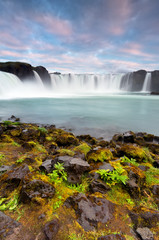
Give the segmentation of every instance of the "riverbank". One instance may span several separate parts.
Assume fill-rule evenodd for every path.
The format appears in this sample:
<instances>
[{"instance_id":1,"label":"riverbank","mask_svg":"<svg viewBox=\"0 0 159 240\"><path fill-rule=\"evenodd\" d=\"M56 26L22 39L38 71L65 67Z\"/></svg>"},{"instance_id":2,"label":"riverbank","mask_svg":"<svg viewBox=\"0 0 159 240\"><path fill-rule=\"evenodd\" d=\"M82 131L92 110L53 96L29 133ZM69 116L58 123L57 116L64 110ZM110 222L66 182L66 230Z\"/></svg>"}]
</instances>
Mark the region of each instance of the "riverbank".
<instances>
[{"instance_id":1,"label":"riverbank","mask_svg":"<svg viewBox=\"0 0 159 240\"><path fill-rule=\"evenodd\" d=\"M12 119L0 123L0 211L0 236L2 239L23 240L34 239L38 240L51 239L61 240L86 239L94 240L109 239L124 239L128 240L139 239L158 239L159 231L158 225L159 217L159 201L158 197L159 193L159 137L150 134L129 132L122 134L117 134L109 141L94 138L89 135L85 135L75 136L71 133L57 128L53 125L40 126L36 124L21 123L19 119L12 117Z\"/></svg>"}]
</instances>

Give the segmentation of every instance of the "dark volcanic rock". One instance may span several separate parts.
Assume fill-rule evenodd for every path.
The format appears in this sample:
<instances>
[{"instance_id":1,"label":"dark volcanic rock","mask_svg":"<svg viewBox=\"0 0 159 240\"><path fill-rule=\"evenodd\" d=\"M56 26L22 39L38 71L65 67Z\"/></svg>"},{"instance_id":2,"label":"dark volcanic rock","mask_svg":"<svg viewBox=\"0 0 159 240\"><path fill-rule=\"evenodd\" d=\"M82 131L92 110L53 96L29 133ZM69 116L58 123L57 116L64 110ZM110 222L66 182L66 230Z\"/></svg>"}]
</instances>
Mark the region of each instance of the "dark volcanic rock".
<instances>
[{"instance_id":1,"label":"dark volcanic rock","mask_svg":"<svg viewBox=\"0 0 159 240\"><path fill-rule=\"evenodd\" d=\"M109 234L111 235L103 236L100 237L96 240L125 240L127 239L123 236L119 234Z\"/></svg>"},{"instance_id":2,"label":"dark volcanic rock","mask_svg":"<svg viewBox=\"0 0 159 240\"><path fill-rule=\"evenodd\" d=\"M134 222L134 227L135 229L140 228L145 228L143 227L151 228L156 226L156 225L159 221L159 211L152 211L154 212L146 211L147 212L142 211L142 208L140 211L140 208L135 208L134 211L130 211L129 213L130 219L131 217L133 224Z\"/></svg>"},{"instance_id":3,"label":"dark volcanic rock","mask_svg":"<svg viewBox=\"0 0 159 240\"><path fill-rule=\"evenodd\" d=\"M9 171L11 168L11 166L2 165L0 168L0 175L1 175L7 171Z\"/></svg>"},{"instance_id":4,"label":"dark volcanic rock","mask_svg":"<svg viewBox=\"0 0 159 240\"><path fill-rule=\"evenodd\" d=\"M58 219L55 219L51 221L46 223L44 228L44 232L47 240L51 240L56 239L56 235L58 232L60 227Z\"/></svg>"},{"instance_id":5,"label":"dark volcanic rock","mask_svg":"<svg viewBox=\"0 0 159 240\"><path fill-rule=\"evenodd\" d=\"M0 63L0 71L2 71L14 74L19 77L22 81L28 80L35 81L34 73L32 69L32 66L30 64L21 62L7 62L3 63Z\"/></svg>"},{"instance_id":6,"label":"dark volcanic rock","mask_svg":"<svg viewBox=\"0 0 159 240\"><path fill-rule=\"evenodd\" d=\"M155 94L159 93L159 72L157 69L155 72L154 70L151 74L151 85L150 90L151 92L155 92Z\"/></svg>"},{"instance_id":7,"label":"dark volcanic rock","mask_svg":"<svg viewBox=\"0 0 159 240\"><path fill-rule=\"evenodd\" d=\"M21 223L19 223L3 213L3 212L0 211L0 239L4 239L7 236L12 234L19 229L21 225L19 224Z\"/></svg>"},{"instance_id":8,"label":"dark volcanic rock","mask_svg":"<svg viewBox=\"0 0 159 240\"><path fill-rule=\"evenodd\" d=\"M32 200L35 200L36 203L36 197L47 198L52 198L54 196L55 190L53 186L40 180L33 180L33 181L26 183L23 184L20 195L20 201L24 203L26 203Z\"/></svg>"},{"instance_id":9,"label":"dark volcanic rock","mask_svg":"<svg viewBox=\"0 0 159 240\"><path fill-rule=\"evenodd\" d=\"M75 211L77 216L77 220L78 222L84 229L86 231L94 230L97 226L99 222L103 223L107 223L113 216L115 204L105 199L94 197L89 197L87 198L85 194L78 194L70 197L66 200L64 205L67 207L72 207Z\"/></svg>"},{"instance_id":10,"label":"dark volcanic rock","mask_svg":"<svg viewBox=\"0 0 159 240\"><path fill-rule=\"evenodd\" d=\"M76 158L68 156L60 156L56 158L52 162L53 165L58 162L60 163L64 163L64 167L66 172L67 172L68 178L68 182L73 184L77 183L81 183L81 180L82 174L90 170L90 165L85 161L80 158Z\"/></svg>"},{"instance_id":11,"label":"dark volcanic rock","mask_svg":"<svg viewBox=\"0 0 159 240\"><path fill-rule=\"evenodd\" d=\"M52 160L53 159L49 159L45 160L39 168L40 170L46 172L47 173L51 173L53 169Z\"/></svg>"},{"instance_id":12,"label":"dark volcanic rock","mask_svg":"<svg viewBox=\"0 0 159 240\"><path fill-rule=\"evenodd\" d=\"M33 69L38 73L44 84L50 86L51 84L51 79L50 75L46 69L46 68L42 66L38 66Z\"/></svg>"},{"instance_id":13,"label":"dark volcanic rock","mask_svg":"<svg viewBox=\"0 0 159 240\"><path fill-rule=\"evenodd\" d=\"M154 240L153 235L153 234L150 230L150 229L146 227L144 228L137 228L136 231L138 235L139 235L142 240Z\"/></svg>"},{"instance_id":14,"label":"dark volcanic rock","mask_svg":"<svg viewBox=\"0 0 159 240\"><path fill-rule=\"evenodd\" d=\"M7 182L11 182L15 184L15 185L19 185L20 181L22 181L27 174L31 172L30 171L28 167L28 165L24 164L19 167L15 168L6 174L8 175L8 176L6 180Z\"/></svg>"},{"instance_id":15,"label":"dark volcanic rock","mask_svg":"<svg viewBox=\"0 0 159 240\"><path fill-rule=\"evenodd\" d=\"M99 192L103 194L104 194L110 190L110 187L102 182L101 182L97 180L93 180L90 184L89 189L91 193Z\"/></svg>"},{"instance_id":16,"label":"dark volcanic rock","mask_svg":"<svg viewBox=\"0 0 159 240\"><path fill-rule=\"evenodd\" d=\"M133 91L131 92L136 91L141 91L142 89L146 74L146 71L144 70L140 70L135 72L129 73L123 76L121 81L120 88L120 89L124 90Z\"/></svg>"}]
</instances>

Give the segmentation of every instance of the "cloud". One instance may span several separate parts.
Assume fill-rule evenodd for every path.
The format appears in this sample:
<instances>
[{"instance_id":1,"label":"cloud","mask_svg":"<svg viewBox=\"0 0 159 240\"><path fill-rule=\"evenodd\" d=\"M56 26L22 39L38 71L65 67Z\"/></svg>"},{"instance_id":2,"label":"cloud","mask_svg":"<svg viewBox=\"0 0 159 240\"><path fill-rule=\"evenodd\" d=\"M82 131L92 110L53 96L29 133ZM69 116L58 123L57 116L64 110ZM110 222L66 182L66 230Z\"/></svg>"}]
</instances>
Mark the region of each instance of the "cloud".
<instances>
[{"instance_id":1,"label":"cloud","mask_svg":"<svg viewBox=\"0 0 159 240\"><path fill-rule=\"evenodd\" d=\"M43 15L35 16L35 18L36 22L42 25L45 29L47 31L51 33L56 34L62 36L70 36L72 34L72 30L70 22L66 20L61 19L57 17L46 14L48 15Z\"/></svg>"}]
</instances>

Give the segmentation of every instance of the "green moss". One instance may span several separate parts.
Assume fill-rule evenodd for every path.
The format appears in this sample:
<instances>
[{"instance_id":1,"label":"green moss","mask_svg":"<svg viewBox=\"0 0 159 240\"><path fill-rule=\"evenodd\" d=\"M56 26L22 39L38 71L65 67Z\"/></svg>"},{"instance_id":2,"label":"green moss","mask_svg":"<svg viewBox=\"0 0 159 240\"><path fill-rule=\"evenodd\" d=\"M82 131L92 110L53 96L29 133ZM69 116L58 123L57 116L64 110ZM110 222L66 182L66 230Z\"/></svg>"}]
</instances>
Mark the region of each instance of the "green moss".
<instances>
[{"instance_id":1,"label":"green moss","mask_svg":"<svg viewBox=\"0 0 159 240\"><path fill-rule=\"evenodd\" d=\"M149 169L145 172L146 178L146 184L147 186L151 186L157 184L159 184L159 169L153 167L149 167L151 168Z\"/></svg>"},{"instance_id":2,"label":"green moss","mask_svg":"<svg viewBox=\"0 0 159 240\"><path fill-rule=\"evenodd\" d=\"M42 133L47 134L48 132L48 130L47 129L43 127L39 127L38 130Z\"/></svg>"},{"instance_id":3,"label":"green moss","mask_svg":"<svg viewBox=\"0 0 159 240\"><path fill-rule=\"evenodd\" d=\"M91 150L91 148L87 143L83 143L73 149L73 151L83 153L86 157L87 153Z\"/></svg>"},{"instance_id":4,"label":"green moss","mask_svg":"<svg viewBox=\"0 0 159 240\"><path fill-rule=\"evenodd\" d=\"M55 142L60 146L67 146L76 145L80 142L79 141L74 135L70 133L65 132L61 134L59 134L54 138L56 138Z\"/></svg>"},{"instance_id":5,"label":"green moss","mask_svg":"<svg viewBox=\"0 0 159 240\"><path fill-rule=\"evenodd\" d=\"M127 145L126 145L122 147L120 151L124 153L128 158L133 158L137 160L138 162L147 161L152 161L152 158L150 153L148 149L147 148L143 148L138 146L130 145L131 144Z\"/></svg>"},{"instance_id":6,"label":"green moss","mask_svg":"<svg viewBox=\"0 0 159 240\"><path fill-rule=\"evenodd\" d=\"M98 161L102 162L107 160L111 160L113 158L113 154L112 153L109 149L105 149L101 148L101 149L95 151L93 150L88 153L86 157L86 158L88 162L93 161L97 162Z\"/></svg>"},{"instance_id":7,"label":"green moss","mask_svg":"<svg viewBox=\"0 0 159 240\"><path fill-rule=\"evenodd\" d=\"M75 154L75 152L71 150L67 149L60 149L56 152L60 153L60 155L64 156L65 155L72 156L72 158Z\"/></svg>"},{"instance_id":8,"label":"green moss","mask_svg":"<svg viewBox=\"0 0 159 240\"><path fill-rule=\"evenodd\" d=\"M108 200L109 200L115 203L123 206L126 205L131 209L135 204L133 200L131 199L129 194L121 187L123 186L115 185L113 186L112 186L110 191L107 194L107 196Z\"/></svg>"},{"instance_id":9,"label":"green moss","mask_svg":"<svg viewBox=\"0 0 159 240\"><path fill-rule=\"evenodd\" d=\"M11 136L16 137L20 136L20 135L22 131L19 127L18 129L14 129L10 131Z\"/></svg>"}]
</instances>

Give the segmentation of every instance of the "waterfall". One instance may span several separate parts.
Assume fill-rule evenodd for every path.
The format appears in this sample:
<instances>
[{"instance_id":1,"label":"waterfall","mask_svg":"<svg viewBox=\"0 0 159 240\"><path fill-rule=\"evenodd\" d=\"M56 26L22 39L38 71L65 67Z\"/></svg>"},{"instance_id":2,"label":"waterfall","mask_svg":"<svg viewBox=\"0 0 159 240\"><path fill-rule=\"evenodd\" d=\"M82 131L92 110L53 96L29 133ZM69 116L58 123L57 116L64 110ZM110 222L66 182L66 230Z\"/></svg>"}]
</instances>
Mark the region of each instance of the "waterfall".
<instances>
[{"instance_id":1,"label":"waterfall","mask_svg":"<svg viewBox=\"0 0 159 240\"><path fill-rule=\"evenodd\" d=\"M152 73L148 72L147 73L144 80L143 86L141 91L144 92L149 92L150 91L151 79L151 74Z\"/></svg>"},{"instance_id":2,"label":"waterfall","mask_svg":"<svg viewBox=\"0 0 159 240\"><path fill-rule=\"evenodd\" d=\"M39 75L36 71L33 70L34 75L35 79L38 84L39 85L43 86L43 83Z\"/></svg>"},{"instance_id":3,"label":"waterfall","mask_svg":"<svg viewBox=\"0 0 159 240\"><path fill-rule=\"evenodd\" d=\"M103 75L97 74L61 74L59 75L55 74L51 74L51 81L54 94L55 93L73 94L100 93L111 93L120 92L120 86L121 80L124 74L101 74Z\"/></svg>"},{"instance_id":4,"label":"waterfall","mask_svg":"<svg viewBox=\"0 0 159 240\"><path fill-rule=\"evenodd\" d=\"M9 73L1 71L0 72L0 95L2 96L6 95L7 92L8 94L14 90L12 89L18 88L16 87L22 86L23 83L21 81L16 75Z\"/></svg>"}]
</instances>

